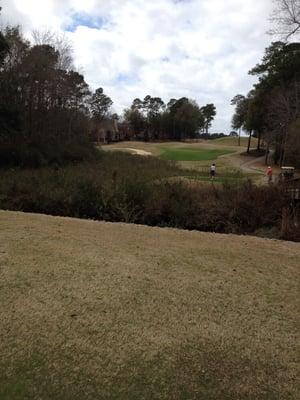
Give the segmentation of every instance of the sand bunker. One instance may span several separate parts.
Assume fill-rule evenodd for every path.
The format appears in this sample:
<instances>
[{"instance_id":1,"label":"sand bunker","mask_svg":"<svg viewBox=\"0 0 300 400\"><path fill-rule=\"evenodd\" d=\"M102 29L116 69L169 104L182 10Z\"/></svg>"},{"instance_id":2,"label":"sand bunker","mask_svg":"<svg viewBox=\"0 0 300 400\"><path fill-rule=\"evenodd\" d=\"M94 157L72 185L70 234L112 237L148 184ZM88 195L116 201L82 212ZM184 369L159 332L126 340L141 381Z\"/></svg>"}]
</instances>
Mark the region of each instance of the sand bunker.
<instances>
[{"instance_id":1,"label":"sand bunker","mask_svg":"<svg viewBox=\"0 0 300 400\"><path fill-rule=\"evenodd\" d=\"M151 156L152 154L153 153L149 152L143 150L131 148L114 148L110 150L121 151L127 151L133 154L135 154L145 156Z\"/></svg>"}]
</instances>

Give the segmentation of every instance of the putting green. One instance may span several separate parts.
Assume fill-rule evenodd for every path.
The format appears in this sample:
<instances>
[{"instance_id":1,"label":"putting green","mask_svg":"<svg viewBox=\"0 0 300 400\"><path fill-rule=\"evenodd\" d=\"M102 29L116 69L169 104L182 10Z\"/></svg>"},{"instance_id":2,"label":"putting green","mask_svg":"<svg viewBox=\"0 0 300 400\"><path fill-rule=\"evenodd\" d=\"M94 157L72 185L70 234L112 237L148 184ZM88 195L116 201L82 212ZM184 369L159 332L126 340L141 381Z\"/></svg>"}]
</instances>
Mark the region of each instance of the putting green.
<instances>
[{"instance_id":1,"label":"putting green","mask_svg":"<svg viewBox=\"0 0 300 400\"><path fill-rule=\"evenodd\" d=\"M178 161L208 161L217 159L219 156L233 153L233 150L223 149L217 149L185 148L162 148L161 153L161 158L169 160Z\"/></svg>"}]
</instances>

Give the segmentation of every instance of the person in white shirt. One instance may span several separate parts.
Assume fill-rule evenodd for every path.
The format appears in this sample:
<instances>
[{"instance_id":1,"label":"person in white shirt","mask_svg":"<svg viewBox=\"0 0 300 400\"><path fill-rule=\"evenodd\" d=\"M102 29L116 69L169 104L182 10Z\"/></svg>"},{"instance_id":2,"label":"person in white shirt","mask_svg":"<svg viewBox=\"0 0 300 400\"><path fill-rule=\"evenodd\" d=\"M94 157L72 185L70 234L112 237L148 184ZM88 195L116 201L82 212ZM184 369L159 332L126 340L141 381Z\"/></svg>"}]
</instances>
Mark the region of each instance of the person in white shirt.
<instances>
[{"instance_id":1,"label":"person in white shirt","mask_svg":"<svg viewBox=\"0 0 300 400\"><path fill-rule=\"evenodd\" d=\"M210 166L210 175L212 181L215 177L216 171L216 167L214 163Z\"/></svg>"}]
</instances>

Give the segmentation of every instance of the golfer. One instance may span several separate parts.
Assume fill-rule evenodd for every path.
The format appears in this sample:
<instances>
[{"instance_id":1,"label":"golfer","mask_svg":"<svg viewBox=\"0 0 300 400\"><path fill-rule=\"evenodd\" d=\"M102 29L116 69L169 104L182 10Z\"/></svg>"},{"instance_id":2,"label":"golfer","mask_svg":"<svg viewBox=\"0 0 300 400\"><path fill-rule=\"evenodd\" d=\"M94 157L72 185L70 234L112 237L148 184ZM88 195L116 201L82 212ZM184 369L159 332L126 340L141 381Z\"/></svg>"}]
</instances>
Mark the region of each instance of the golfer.
<instances>
[{"instance_id":1,"label":"golfer","mask_svg":"<svg viewBox=\"0 0 300 400\"><path fill-rule=\"evenodd\" d=\"M216 171L216 167L214 163L210 166L210 175L212 181L215 177Z\"/></svg>"},{"instance_id":2,"label":"golfer","mask_svg":"<svg viewBox=\"0 0 300 400\"><path fill-rule=\"evenodd\" d=\"M272 178L273 172L271 166L268 166L266 174L268 178L268 182L270 183L272 182Z\"/></svg>"}]
</instances>

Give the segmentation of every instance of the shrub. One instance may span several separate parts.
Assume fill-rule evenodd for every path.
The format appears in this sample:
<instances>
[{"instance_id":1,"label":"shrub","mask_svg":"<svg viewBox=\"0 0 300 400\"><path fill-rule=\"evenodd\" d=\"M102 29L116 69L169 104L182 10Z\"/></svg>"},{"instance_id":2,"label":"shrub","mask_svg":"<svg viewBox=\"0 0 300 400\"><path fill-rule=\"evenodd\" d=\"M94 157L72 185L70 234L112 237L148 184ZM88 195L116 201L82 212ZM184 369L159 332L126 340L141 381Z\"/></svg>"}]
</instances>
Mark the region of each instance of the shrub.
<instances>
[{"instance_id":1,"label":"shrub","mask_svg":"<svg viewBox=\"0 0 300 400\"><path fill-rule=\"evenodd\" d=\"M2 170L0 184L0 208L75 217L114 221L120 221L216 232L249 233L279 231L281 225L282 209L287 203L283 189L276 186L257 186L249 181L238 185L229 185L219 186L198 184L172 178L182 172L166 161L118 153L110 154L99 153L99 160L92 162L53 168ZM284 237L298 239L294 229L293 232L287 231Z\"/></svg>"},{"instance_id":2,"label":"shrub","mask_svg":"<svg viewBox=\"0 0 300 400\"><path fill-rule=\"evenodd\" d=\"M35 144L36 143L25 143L18 140L18 144L6 143L0 143L0 166L38 168L50 165L58 165L62 166L63 164L92 160L96 159L99 153L93 146L93 145L87 142L80 143L74 142L67 143L47 142Z\"/></svg>"}]
</instances>

